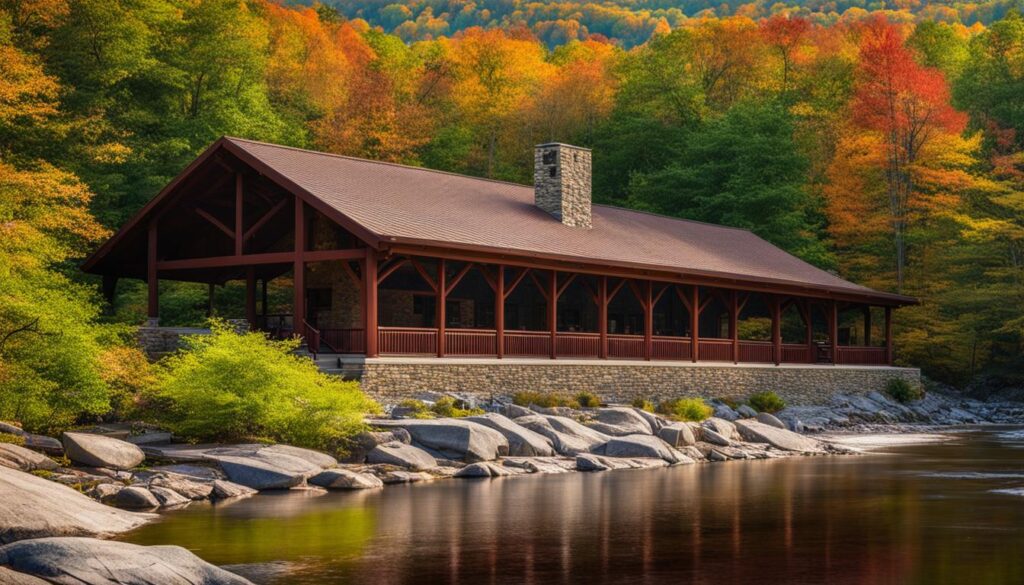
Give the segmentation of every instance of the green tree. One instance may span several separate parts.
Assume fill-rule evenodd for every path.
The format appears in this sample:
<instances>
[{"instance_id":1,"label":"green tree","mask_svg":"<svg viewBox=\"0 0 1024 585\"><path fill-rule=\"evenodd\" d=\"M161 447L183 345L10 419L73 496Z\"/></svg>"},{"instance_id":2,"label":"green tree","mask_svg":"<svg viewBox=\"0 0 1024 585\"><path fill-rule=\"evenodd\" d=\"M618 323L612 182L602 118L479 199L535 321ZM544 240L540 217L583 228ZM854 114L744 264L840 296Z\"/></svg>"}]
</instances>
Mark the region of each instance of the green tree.
<instances>
[{"instance_id":1,"label":"green tree","mask_svg":"<svg viewBox=\"0 0 1024 585\"><path fill-rule=\"evenodd\" d=\"M723 116L713 120L688 135L673 162L664 168L634 176L629 189L630 201L633 205L660 213L748 229L769 241L815 264L827 266L832 260L818 236L809 212L812 202L804 187L809 163L793 142L793 126L791 118L781 106L773 102L758 103L748 101L736 105Z\"/></svg>"}]
</instances>

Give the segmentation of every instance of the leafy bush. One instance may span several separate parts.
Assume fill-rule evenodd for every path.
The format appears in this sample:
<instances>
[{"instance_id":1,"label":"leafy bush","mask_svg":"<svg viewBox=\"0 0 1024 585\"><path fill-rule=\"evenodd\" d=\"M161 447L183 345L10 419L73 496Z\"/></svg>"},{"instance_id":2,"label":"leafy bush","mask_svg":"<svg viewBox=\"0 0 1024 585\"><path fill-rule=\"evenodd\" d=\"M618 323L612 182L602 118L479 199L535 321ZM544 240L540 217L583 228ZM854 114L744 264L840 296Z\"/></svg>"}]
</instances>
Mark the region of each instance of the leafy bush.
<instances>
[{"instance_id":1,"label":"leafy bush","mask_svg":"<svg viewBox=\"0 0 1024 585\"><path fill-rule=\"evenodd\" d=\"M9 433L0 433L0 443L6 443L13 444L21 446L25 446L25 440L22 436Z\"/></svg>"},{"instance_id":2,"label":"leafy bush","mask_svg":"<svg viewBox=\"0 0 1024 585\"><path fill-rule=\"evenodd\" d=\"M558 393L531 391L522 391L514 394L512 398L514 404L521 406L528 406L532 404L537 406L549 408L552 407L578 407L579 405L576 401Z\"/></svg>"},{"instance_id":3,"label":"leafy bush","mask_svg":"<svg viewBox=\"0 0 1024 585\"><path fill-rule=\"evenodd\" d=\"M676 420L697 422L709 418L713 412L713 408L700 398L678 398L659 403L657 407L657 412Z\"/></svg>"},{"instance_id":4,"label":"leafy bush","mask_svg":"<svg viewBox=\"0 0 1024 585\"><path fill-rule=\"evenodd\" d=\"M452 397L446 396L441 398L430 407L430 411L438 417L463 417L475 415L484 414L483 409L477 408L465 408L466 405Z\"/></svg>"},{"instance_id":5,"label":"leafy bush","mask_svg":"<svg viewBox=\"0 0 1024 585\"><path fill-rule=\"evenodd\" d=\"M273 341L258 333L237 334L224 321L211 321L211 335L196 335L185 338L186 348L159 362L150 416L185 439L202 441L268 440L331 451L340 450L346 438L365 429L364 414L379 411L379 406L363 394L356 382L347 382L320 372L312 361L294 354L299 340Z\"/></svg>"},{"instance_id":6,"label":"leafy bush","mask_svg":"<svg viewBox=\"0 0 1024 585\"><path fill-rule=\"evenodd\" d=\"M893 378L888 381L886 387L886 393L895 400L901 403L907 403L922 398L924 393L920 388L913 385L904 379L898 378Z\"/></svg>"},{"instance_id":7,"label":"leafy bush","mask_svg":"<svg viewBox=\"0 0 1024 585\"><path fill-rule=\"evenodd\" d=\"M101 377L106 383L110 391L110 411L104 417L119 420L123 420L131 417L139 410L144 407L143 403L148 391L156 382L156 376L152 366L145 354L138 347L126 345L108 347L98 356Z\"/></svg>"},{"instance_id":8,"label":"leafy bush","mask_svg":"<svg viewBox=\"0 0 1024 585\"><path fill-rule=\"evenodd\" d=\"M773 391L766 391L752 394L748 400L748 404L753 408L759 412L775 413L785 408L785 401Z\"/></svg>"},{"instance_id":9,"label":"leafy bush","mask_svg":"<svg viewBox=\"0 0 1024 585\"><path fill-rule=\"evenodd\" d=\"M654 412L654 405L648 400L639 396L638 398L634 399L632 403L633 407L649 412Z\"/></svg>"},{"instance_id":10,"label":"leafy bush","mask_svg":"<svg viewBox=\"0 0 1024 585\"><path fill-rule=\"evenodd\" d=\"M600 407L601 403L599 397L592 392L582 391L575 396L575 401L580 407L589 408L593 408Z\"/></svg>"},{"instance_id":11,"label":"leafy bush","mask_svg":"<svg viewBox=\"0 0 1024 585\"><path fill-rule=\"evenodd\" d=\"M402 410L405 416L418 419L424 419L433 418L434 414L430 409L429 405L422 401L417 399L404 399L397 404L397 408Z\"/></svg>"}]
</instances>

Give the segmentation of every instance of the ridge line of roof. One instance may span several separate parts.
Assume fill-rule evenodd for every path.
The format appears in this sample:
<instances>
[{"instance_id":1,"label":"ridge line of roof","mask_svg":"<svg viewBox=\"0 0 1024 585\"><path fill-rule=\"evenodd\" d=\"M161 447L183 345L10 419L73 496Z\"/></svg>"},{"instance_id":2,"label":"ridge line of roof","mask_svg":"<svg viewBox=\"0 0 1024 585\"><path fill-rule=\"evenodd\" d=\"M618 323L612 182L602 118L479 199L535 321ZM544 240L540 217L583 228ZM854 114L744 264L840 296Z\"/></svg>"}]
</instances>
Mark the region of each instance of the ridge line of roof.
<instances>
[{"instance_id":1,"label":"ridge line of roof","mask_svg":"<svg viewBox=\"0 0 1024 585\"><path fill-rule=\"evenodd\" d=\"M230 136L226 135L222 138L233 141L245 142L265 146L330 157L365 163L381 165L445 175L506 185L533 190L533 186L509 181L470 175L448 171L387 161L383 161L308 149Z\"/></svg>"}]
</instances>

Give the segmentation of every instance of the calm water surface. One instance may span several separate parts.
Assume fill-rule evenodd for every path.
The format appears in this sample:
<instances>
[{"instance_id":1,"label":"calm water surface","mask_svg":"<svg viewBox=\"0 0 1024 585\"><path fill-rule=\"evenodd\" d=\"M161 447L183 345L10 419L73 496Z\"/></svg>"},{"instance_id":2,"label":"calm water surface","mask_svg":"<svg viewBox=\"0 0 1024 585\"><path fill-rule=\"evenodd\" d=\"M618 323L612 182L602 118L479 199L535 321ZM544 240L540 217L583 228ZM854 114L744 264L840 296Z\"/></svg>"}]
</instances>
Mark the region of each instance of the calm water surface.
<instances>
[{"instance_id":1,"label":"calm water surface","mask_svg":"<svg viewBox=\"0 0 1024 585\"><path fill-rule=\"evenodd\" d=\"M221 505L192 505L128 535L124 540L144 544L177 544L260 583L589 583L633 583L764 584L768 583L905 584L1024 584L1024 428L959 431L951 442L885 449L885 453L854 457L806 458L691 466L671 469L537 476L492 480L450 480L355 493L264 495Z\"/></svg>"}]
</instances>

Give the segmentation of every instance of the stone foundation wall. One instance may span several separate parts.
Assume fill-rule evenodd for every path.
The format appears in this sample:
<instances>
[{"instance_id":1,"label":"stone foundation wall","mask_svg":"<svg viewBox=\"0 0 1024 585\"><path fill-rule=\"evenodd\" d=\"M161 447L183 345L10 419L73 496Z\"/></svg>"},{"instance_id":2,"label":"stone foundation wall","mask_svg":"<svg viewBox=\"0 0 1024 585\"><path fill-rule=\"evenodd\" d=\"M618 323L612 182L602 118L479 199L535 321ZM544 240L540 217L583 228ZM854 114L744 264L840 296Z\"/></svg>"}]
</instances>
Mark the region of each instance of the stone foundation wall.
<instances>
[{"instance_id":1,"label":"stone foundation wall","mask_svg":"<svg viewBox=\"0 0 1024 585\"><path fill-rule=\"evenodd\" d=\"M210 328L186 327L160 327L157 320L151 320L147 325L139 327L136 336L137 341L141 349L152 358L156 358L177 350L183 347L183 340L184 336L210 334ZM249 323L244 319L227 319L228 323L232 325L237 332L241 333L249 330Z\"/></svg>"},{"instance_id":2,"label":"stone foundation wall","mask_svg":"<svg viewBox=\"0 0 1024 585\"><path fill-rule=\"evenodd\" d=\"M901 378L920 385L920 371L915 368L798 365L774 366L683 364L563 361L552 363L535 360L448 360L431 363L429 359L380 358L365 360L361 380L364 389L379 400L391 403L423 391L450 392L486 399L495 396L507 396L519 391L552 391L570 394L584 390L594 392L605 402L628 403L639 397L656 402L662 399L689 396L742 398L759 391L775 391L790 405L825 404L836 393L864 393L883 390L890 379Z\"/></svg>"}]
</instances>

